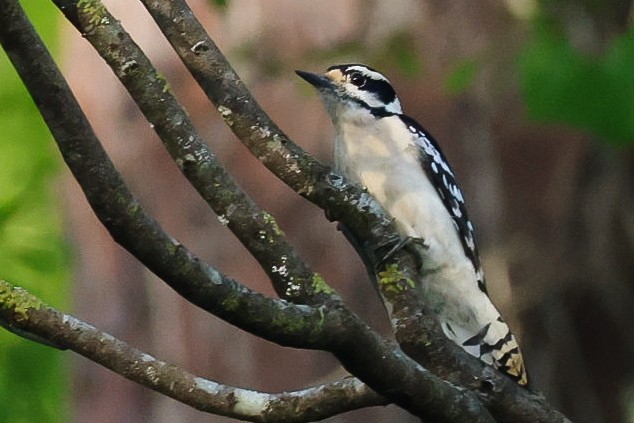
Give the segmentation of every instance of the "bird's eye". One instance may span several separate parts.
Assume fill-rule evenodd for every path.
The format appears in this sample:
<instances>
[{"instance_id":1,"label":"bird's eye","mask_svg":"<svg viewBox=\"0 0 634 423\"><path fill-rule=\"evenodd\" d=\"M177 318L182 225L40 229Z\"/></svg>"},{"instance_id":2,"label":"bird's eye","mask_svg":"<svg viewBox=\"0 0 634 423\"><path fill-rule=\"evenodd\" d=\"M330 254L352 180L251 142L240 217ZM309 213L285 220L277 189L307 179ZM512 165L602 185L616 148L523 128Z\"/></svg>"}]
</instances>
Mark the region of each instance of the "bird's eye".
<instances>
[{"instance_id":1,"label":"bird's eye","mask_svg":"<svg viewBox=\"0 0 634 423\"><path fill-rule=\"evenodd\" d=\"M364 78L362 74L358 72L354 72L349 75L349 81L354 85L360 88L364 86L366 82L366 78Z\"/></svg>"}]
</instances>

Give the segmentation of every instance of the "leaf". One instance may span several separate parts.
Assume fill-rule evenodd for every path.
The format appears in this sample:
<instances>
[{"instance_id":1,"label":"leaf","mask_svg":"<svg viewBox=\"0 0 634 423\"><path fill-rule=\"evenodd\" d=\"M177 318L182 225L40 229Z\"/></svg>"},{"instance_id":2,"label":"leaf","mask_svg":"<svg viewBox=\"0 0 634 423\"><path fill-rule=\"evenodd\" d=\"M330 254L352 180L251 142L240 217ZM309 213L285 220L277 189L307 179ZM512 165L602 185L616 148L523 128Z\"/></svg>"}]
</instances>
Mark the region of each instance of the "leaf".
<instances>
[{"instance_id":1,"label":"leaf","mask_svg":"<svg viewBox=\"0 0 634 423\"><path fill-rule=\"evenodd\" d=\"M477 59L467 59L457 64L445 80L445 88L448 93L452 95L457 95L462 93L470 87L479 71L479 63Z\"/></svg>"},{"instance_id":2,"label":"leaf","mask_svg":"<svg viewBox=\"0 0 634 423\"><path fill-rule=\"evenodd\" d=\"M519 64L522 94L531 118L544 122L563 123L589 132L616 145L630 144L634 142L634 60L634 30L615 39L604 55L595 57L581 53L572 47L568 39L542 23L538 23L532 39L521 54Z\"/></svg>"}]
</instances>

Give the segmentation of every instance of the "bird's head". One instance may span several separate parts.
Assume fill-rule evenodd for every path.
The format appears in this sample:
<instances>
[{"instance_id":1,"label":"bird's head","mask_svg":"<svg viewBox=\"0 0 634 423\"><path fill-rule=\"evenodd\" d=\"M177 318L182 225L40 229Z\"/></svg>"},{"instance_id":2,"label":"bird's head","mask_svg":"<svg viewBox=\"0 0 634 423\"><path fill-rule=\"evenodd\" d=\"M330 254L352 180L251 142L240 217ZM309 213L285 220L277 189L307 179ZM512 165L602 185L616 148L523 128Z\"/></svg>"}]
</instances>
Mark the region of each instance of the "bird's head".
<instances>
[{"instance_id":1,"label":"bird's head","mask_svg":"<svg viewBox=\"0 0 634 423\"><path fill-rule=\"evenodd\" d=\"M329 66L325 74L318 74L297 70L297 74L316 88L321 96L331 117L335 120L343 115L359 113L370 113L376 117L402 113L400 102L388 79L383 75L370 67L359 64Z\"/></svg>"}]
</instances>

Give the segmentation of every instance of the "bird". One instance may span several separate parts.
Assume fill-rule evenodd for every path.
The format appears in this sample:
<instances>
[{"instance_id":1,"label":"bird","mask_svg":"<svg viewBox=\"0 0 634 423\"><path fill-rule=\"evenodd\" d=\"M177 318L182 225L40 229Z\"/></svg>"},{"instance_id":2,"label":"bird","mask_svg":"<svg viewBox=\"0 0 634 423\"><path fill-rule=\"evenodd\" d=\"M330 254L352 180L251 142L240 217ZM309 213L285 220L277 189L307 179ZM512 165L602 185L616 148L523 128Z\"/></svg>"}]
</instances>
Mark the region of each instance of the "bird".
<instances>
[{"instance_id":1,"label":"bird","mask_svg":"<svg viewBox=\"0 0 634 423\"><path fill-rule=\"evenodd\" d=\"M364 64L331 65L323 75L296 69L296 74L314 87L319 94L335 127L334 156L334 169L351 181L364 187L381 205L393 219L400 235L405 239L423 239L422 278L417 285L427 304L435 315L445 336L471 354L497 369L522 386L528 386L528 378L523 359L517 340L489 297L474 235L474 227L468 217L463 193L457 183L454 172L436 141L428 131L414 119L403 113L401 103L393 86L383 74Z\"/></svg>"}]
</instances>

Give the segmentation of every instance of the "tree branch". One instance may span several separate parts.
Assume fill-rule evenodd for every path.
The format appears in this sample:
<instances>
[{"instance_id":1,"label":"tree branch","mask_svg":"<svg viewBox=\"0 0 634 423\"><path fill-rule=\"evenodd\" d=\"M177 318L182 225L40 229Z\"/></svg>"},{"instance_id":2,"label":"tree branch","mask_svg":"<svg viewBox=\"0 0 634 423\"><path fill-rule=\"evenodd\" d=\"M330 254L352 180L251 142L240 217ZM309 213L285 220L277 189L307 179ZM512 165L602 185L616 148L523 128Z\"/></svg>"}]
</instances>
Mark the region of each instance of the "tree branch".
<instances>
[{"instance_id":1,"label":"tree branch","mask_svg":"<svg viewBox=\"0 0 634 423\"><path fill-rule=\"evenodd\" d=\"M345 224L354 240L363 239L362 243L355 242L355 247L365 259L370 274L377 277L379 290L390 314L397 339L405 351L419 362L429 366L448 380L474 390L501 421L566 421L565 417L552 408L543 398L518 387L498 372L483 364L446 339L414 290L407 289L406 279L420 280L416 270L416 251L395 256L396 268L387 263L386 270L395 269L399 272L387 278L377 275L377 249L389 241L395 231L390 222L386 222L384 212L366 193L340 179L310 157L284 134L257 104L215 44L206 33L184 1L142 1L185 64L236 135L270 170L300 194L319 205Z\"/></svg>"},{"instance_id":2,"label":"tree branch","mask_svg":"<svg viewBox=\"0 0 634 423\"><path fill-rule=\"evenodd\" d=\"M374 198L359 186L352 184L310 156L281 130L262 109L184 1L180 0L168 1L163 0L153 1L141 0L183 62L239 140L274 174L296 192L328 212L333 219L342 222L361 240L377 248L394 242L397 232L392 220Z\"/></svg>"},{"instance_id":3,"label":"tree branch","mask_svg":"<svg viewBox=\"0 0 634 423\"><path fill-rule=\"evenodd\" d=\"M136 200L129 193L95 138L81 113L69 113L71 123L80 123L79 132L73 132L69 127L69 122L56 122L56 118L64 119L60 112L67 110L69 103L72 109L78 109L72 96L68 97L67 88L62 79L58 78L51 85L43 86L34 81L30 89L35 100L40 106L48 101L48 105L43 107L42 111L59 143L66 160L80 182L95 211L117 241L130 250L176 290L196 304L208 310L215 310L216 314L239 326L245 327L232 319L240 320L239 315L248 316L243 322L253 329L246 329L264 337L271 336L276 337L280 334L275 330L271 332L265 330L271 328L271 317L275 322L275 315L267 315L264 321L249 321L254 317L261 316L260 309L256 308L256 314L248 315L251 306L259 302L275 308L285 317L298 318L311 309L293 308L282 302L271 304L270 300L251 292L220 274L206 264L201 263L176 241L164 234L158 225L144 213ZM370 240L361 250L369 256L374 257L376 245L381 246L381 241L390 240L394 232L391 223L368 195L357 188L349 185L301 152L290 141L271 129L279 130L273 126L252 125L248 127L259 140L259 144L270 144L259 156L265 163L273 164L277 162L283 165L277 171L286 175L287 184L295 183L296 190L326 208L330 208L333 216L341 216L339 220L349 223L354 233L361 234ZM387 294L391 290L382 290L386 301L403 306L395 308L397 338L403 345L411 347L413 357L417 351L433 351L440 352L436 358L440 363L447 363L445 340L432 338L421 328L427 328L429 323L428 316L423 313L412 313L420 303L419 299L413 298L413 302L408 301L408 290L404 288L404 294L391 297ZM345 321L352 330L333 332L335 336L339 335L348 336L347 342L331 346L347 367L367 373L366 366L376 364L375 356L357 362L351 361L367 347L379 346L378 353L388 352L387 357L395 359L387 363L393 365L405 361L398 351L378 338L355 318L343 312L330 321ZM483 400L494 410L497 404L503 404L501 414L507 413L505 402L499 399L498 391L509 392L504 383L511 384L506 379L498 380L501 376L471 357L466 355L465 361L473 367L484 369L478 372L453 372L454 376L450 376L462 381L469 380L469 374L478 374L476 389ZM88 34L93 29L111 25L115 21L98 1L84 1L82 9L88 19L80 29ZM2 36L3 44L16 64L27 57L14 50L29 50L23 45L13 45L21 41L40 41L28 35L22 40L13 37L17 35L16 26L7 24ZM186 145L175 146L181 149L178 155L173 154L177 159L181 158L182 162L178 163L186 174L190 173L194 176L205 176L206 167L196 168L190 172L185 167L193 161L186 154L213 159L213 154L207 157L204 150ZM136 72L146 70L133 59L121 63L119 69L123 78ZM235 127L235 118L241 110L220 105L218 107L225 119ZM515 415L527 420L509 419L502 421L562 421L536 418L524 409ZM402 287L406 287L407 273L403 273L394 278L378 281L390 283L389 288L395 283ZM248 97L233 97L235 92L225 91L227 103L238 99L246 105L258 105ZM417 371L406 373L412 377L421 377L428 387L438 387L442 385L434 385L433 378L425 377L425 372ZM9 5L3 9L3 17L15 17L14 12L20 8L13 2L3 2ZM405 399L400 398L395 401L402 405L415 398L421 400L420 392L410 392L405 394ZM190 49L199 53L207 51L204 43L190 44ZM73 2L60 2L62 10L75 11ZM246 91L236 77L219 80L223 82L236 82L235 86ZM376 372L365 375L370 381L374 378L386 380L385 376ZM34 72L51 69L39 69L40 65L32 56L28 65L35 65ZM88 150L98 145L95 151L88 151L79 144L87 140L91 141ZM448 392L441 389L442 395L434 397L433 401L437 402L440 397L452 398ZM168 134L173 128L169 120L169 115L163 115L169 124L163 129ZM398 382L404 368L397 367L396 377L391 380ZM282 339L275 342L291 346L295 340ZM45 49L36 43L36 49L30 53L45 53ZM450 361L460 357L461 350L449 356ZM226 309L226 305L237 306L238 313ZM408 409L424 411L425 404L417 408L416 404ZM429 348L430 338L434 341L431 345L440 345L440 349ZM440 366L440 373L456 367ZM352 335L362 333L360 344ZM60 100L72 100L56 102L50 100L60 94ZM359 220L359 210L368 209L370 213L362 213ZM275 235L275 225L266 228ZM177 139L181 132L175 131L171 134ZM22 68L23 80L29 71ZM256 123L261 123L260 116L256 114ZM347 196L354 201L340 201ZM259 218L266 221L266 214L261 214ZM207 200L213 194L202 194ZM409 385L405 383L406 391L408 386L422 386L418 384ZM166 87L164 81L159 85L162 89ZM407 312L400 317L398 310ZM156 240L156 248L144 246L153 245ZM223 288L214 290L214 284ZM221 207L228 211L227 203ZM507 402L515 398L506 396ZM538 408L546 404L537 402ZM39 96L33 93L42 89ZM385 389L390 390L392 385L388 384ZM161 79L153 79L155 85ZM525 391L520 391L518 395L525 395ZM219 66L216 70L227 71ZM66 137L66 146L61 140ZM291 314L286 313L289 309L293 309ZM315 275L309 271L305 275ZM402 265L404 261L395 260ZM265 335L258 331L264 329ZM458 401L462 407L465 402ZM402 266L409 269L414 266ZM536 400L529 396L527 400ZM407 260L407 253L402 260ZM555 411L554 418L559 418ZM363 330L357 332L357 327ZM160 114L155 117L161 119ZM190 154L195 150L197 154ZM420 345L426 347L421 350Z\"/></svg>"},{"instance_id":4,"label":"tree branch","mask_svg":"<svg viewBox=\"0 0 634 423\"><path fill-rule=\"evenodd\" d=\"M273 216L260 208L255 203L231 177L197 131L184 108L179 104L168 83L117 20L98 2L54 1L112 69L154 129L180 170L207 203L256 259L270 278L278 295L298 303L320 304L333 299L334 290L327 286L319 274L313 272L285 238ZM99 24L107 21L107 25Z\"/></svg>"},{"instance_id":5,"label":"tree branch","mask_svg":"<svg viewBox=\"0 0 634 423\"><path fill-rule=\"evenodd\" d=\"M125 343L85 322L47 306L44 302L23 289L14 287L0 279L0 321L10 322L12 329L25 330L49 342L61 345L133 381L201 411L253 422L278 422L282 423L305 422L319 420L353 410L370 406L386 405L387 401L356 378L347 378L326 384L297 391L277 393L266 393L228 386L196 376L178 367L164 362Z\"/></svg>"},{"instance_id":6,"label":"tree branch","mask_svg":"<svg viewBox=\"0 0 634 423\"><path fill-rule=\"evenodd\" d=\"M417 246L397 252L392 263L384 263L386 273L380 274L380 247L391 244L397 231L381 207L360 188L350 184L309 156L282 132L257 103L226 59L183 0L141 0L181 59L238 138L261 162L279 178L301 195L328 211L329 215L343 223L368 267L368 272L378 280L378 289L390 315L397 341L408 354L447 380L473 390L494 414L499 421L518 422L566 422L566 418L550 406L544 398L519 387L501 374L465 352L446 338L415 289L409 289L407 281L420 280Z\"/></svg>"},{"instance_id":7,"label":"tree branch","mask_svg":"<svg viewBox=\"0 0 634 423\"><path fill-rule=\"evenodd\" d=\"M49 54L16 1L2 0L0 4L0 41L38 107L54 137L65 161L81 187L95 213L114 239L190 302L252 333L283 345L303 347L309 339L313 341L313 348L322 348L325 339L323 309L292 305L285 301L270 299L243 286L200 260L176 240L165 233L157 222L149 216L128 189L105 152L73 95ZM305 324L292 327L288 323L298 319Z\"/></svg>"},{"instance_id":8,"label":"tree branch","mask_svg":"<svg viewBox=\"0 0 634 423\"><path fill-rule=\"evenodd\" d=\"M372 387L379 388L383 395L419 416L442 422L492 422L491 418L470 393L454 388L416 364L391 343L380 337L356 316L343 307L337 306L316 309L291 305L282 301L271 300L250 291L224 276L191 254L180 244L165 234L157 223L148 216L127 189L103 150L71 93L16 1L0 0L0 39L48 124L68 165L79 182L96 214L117 241L188 300L237 326L280 344L330 350L352 371ZM81 1L81 11L75 3L60 2L61 8L72 16L82 12L86 18L87 32L97 26L110 26L117 22L98 1ZM297 335L302 332L303 343Z\"/></svg>"}]
</instances>

